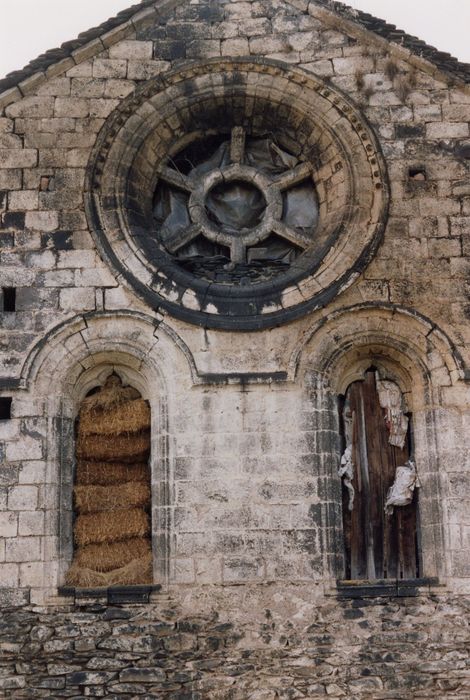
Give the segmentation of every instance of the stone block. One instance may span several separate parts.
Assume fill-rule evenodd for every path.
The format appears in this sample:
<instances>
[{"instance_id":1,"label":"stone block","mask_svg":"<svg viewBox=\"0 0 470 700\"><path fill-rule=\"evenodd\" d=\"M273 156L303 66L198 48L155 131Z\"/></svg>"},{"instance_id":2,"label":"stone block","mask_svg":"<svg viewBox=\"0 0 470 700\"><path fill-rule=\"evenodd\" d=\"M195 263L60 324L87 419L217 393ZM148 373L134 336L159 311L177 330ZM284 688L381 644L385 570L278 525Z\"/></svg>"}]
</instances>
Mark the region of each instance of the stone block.
<instances>
[{"instance_id":1,"label":"stone block","mask_svg":"<svg viewBox=\"0 0 470 700\"><path fill-rule=\"evenodd\" d=\"M458 577L470 577L470 559L468 555L468 550L462 550L458 551L452 552L452 575Z\"/></svg>"},{"instance_id":2,"label":"stone block","mask_svg":"<svg viewBox=\"0 0 470 700\"><path fill-rule=\"evenodd\" d=\"M23 145L22 141L20 137L16 135L7 133L5 134L0 132L0 149L22 149Z\"/></svg>"},{"instance_id":3,"label":"stone block","mask_svg":"<svg viewBox=\"0 0 470 700\"><path fill-rule=\"evenodd\" d=\"M11 488L8 495L8 506L10 510L25 511L33 511L37 508L38 500L38 491L37 487L33 486L22 485Z\"/></svg>"},{"instance_id":4,"label":"stone block","mask_svg":"<svg viewBox=\"0 0 470 700\"><path fill-rule=\"evenodd\" d=\"M41 538L37 537L18 537L10 539L6 539L6 543L5 558L6 562L18 562L22 563L42 560L41 559Z\"/></svg>"},{"instance_id":5,"label":"stone block","mask_svg":"<svg viewBox=\"0 0 470 700\"><path fill-rule=\"evenodd\" d=\"M58 269L67 268L78 268L85 269L95 267L96 263L96 252L89 250L78 250L74 251L63 251L59 252L57 265Z\"/></svg>"},{"instance_id":6,"label":"stone block","mask_svg":"<svg viewBox=\"0 0 470 700\"><path fill-rule=\"evenodd\" d=\"M105 306L106 310L113 310L127 308L131 305L143 309L145 308L145 304L138 299L128 290L122 287L116 287L114 288L109 288L105 290Z\"/></svg>"},{"instance_id":7,"label":"stone block","mask_svg":"<svg viewBox=\"0 0 470 700\"><path fill-rule=\"evenodd\" d=\"M44 400L40 398L29 397L29 398L18 396L14 401L12 405L12 416L18 418L28 416L26 417L42 415L44 411Z\"/></svg>"},{"instance_id":8,"label":"stone block","mask_svg":"<svg viewBox=\"0 0 470 700\"><path fill-rule=\"evenodd\" d=\"M8 119L4 117L0 117L0 133L4 134L8 133L12 133L14 129L14 122L12 119Z\"/></svg>"},{"instance_id":9,"label":"stone block","mask_svg":"<svg viewBox=\"0 0 470 700\"><path fill-rule=\"evenodd\" d=\"M467 278L470 273L470 260L461 257L457 257L450 260L450 269L452 277L456 277Z\"/></svg>"},{"instance_id":10,"label":"stone block","mask_svg":"<svg viewBox=\"0 0 470 700\"><path fill-rule=\"evenodd\" d=\"M120 40L127 38L135 37L135 29L131 21L127 21L119 24L104 34L101 35L101 40L104 46L108 48L116 43Z\"/></svg>"},{"instance_id":11,"label":"stone block","mask_svg":"<svg viewBox=\"0 0 470 700\"><path fill-rule=\"evenodd\" d=\"M78 65L82 62L87 60L99 53L100 53L106 48L100 38L95 38L90 41L84 45L80 46L76 50L72 51L72 57Z\"/></svg>"},{"instance_id":12,"label":"stone block","mask_svg":"<svg viewBox=\"0 0 470 700\"><path fill-rule=\"evenodd\" d=\"M272 36L258 36L250 39L249 42L250 53L254 54L264 55L285 52L290 50L290 45L287 37L283 36Z\"/></svg>"},{"instance_id":13,"label":"stone block","mask_svg":"<svg viewBox=\"0 0 470 700\"><path fill-rule=\"evenodd\" d=\"M91 117L105 118L116 108L119 103L119 99L113 99L91 99L89 102L89 111ZM88 153L83 155L87 157ZM130 65L129 68L130 71Z\"/></svg>"},{"instance_id":14,"label":"stone block","mask_svg":"<svg viewBox=\"0 0 470 700\"><path fill-rule=\"evenodd\" d=\"M58 76L63 77L65 72L69 69L73 67L75 64L74 60L69 56L53 63L46 68L45 72L46 76L49 80Z\"/></svg>"},{"instance_id":15,"label":"stone block","mask_svg":"<svg viewBox=\"0 0 470 700\"><path fill-rule=\"evenodd\" d=\"M20 430L20 421L13 419L11 419L6 421L0 420L0 441L4 441L9 440L18 439L19 434ZM9 275L5 276L7 281L1 280L5 285L12 286L16 286L9 281L12 279ZM20 278L18 275L18 279Z\"/></svg>"},{"instance_id":16,"label":"stone block","mask_svg":"<svg viewBox=\"0 0 470 700\"><path fill-rule=\"evenodd\" d=\"M90 78L73 78L72 81L71 94L73 97L90 98L96 98L103 97L106 85L106 81L104 79Z\"/></svg>"},{"instance_id":17,"label":"stone block","mask_svg":"<svg viewBox=\"0 0 470 700\"><path fill-rule=\"evenodd\" d=\"M254 559L247 557L241 557L231 558L225 557L223 563L223 581L226 583L237 583L260 580L265 577L265 564L263 559Z\"/></svg>"},{"instance_id":18,"label":"stone block","mask_svg":"<svg viewBox=\"0 0 470 700\"><path fill-rule=\"evenodd\" d=\"M12 118L23 117L33 119L43 117L49 117L53 116L54 101L54 97L50 96L30 96L32 97L27 97L7 107L5 111L6 116Z\"/></svg>"},{"instance_id":19,"label":"stone block","mask_svg":"<svg viewBox=\"0 0 470 700\"><path fill-rule=\"evenodd\" d=\"M199 557L195 559L195 567L196 583L202 584L211 583L209 584L222 583L222 558L217 558Z\"/></svg>"},{"instance_id":20,"label":"stone block","mask_svg":"<svg viewBox=\"0 0 470 700\"><path fill-rule=\"evenodd\" d=\"M19 580L19 566L16 564L9 563L11 564L0 563L0 588L17 588Z\"/></svg>"},{"instance_id":21,"label":"stone block","mask_svg":"<svg viewBox=\"0 0 470 700\"><path fill-rule=\"evenodd\" d=\"M72 288L64 289L60 291L59 303L60 307L63 311L86 311L95 309L95 289L90 287L82 287L80 288Z\"/></svg>"},{"instance_id":22,"label":"stone block","mask_svg":"<svg viewBox=\"0 0 470 700\"><path fill-rule=\"evenodd\" d=\"M29 587L36 588L40 588L44 586L44 580L45 572L47 572L47 563L41 562L34 562L32 563L22 563L19 567L19 583L20 587L29 588Z\"/></svg>"},{"instance_id":23,"label":"stone block","mask_svg":"<svg viewBox=\"0 0 470 700\"><path fill-rule=\"evenodd\" d=\"M47 232L56 230L58 227L58 211L31 211L26 213L25 227L42 232Z\"/></svg>"},{"instance_id":24,"label":"stone block","mask_svg":"<svg viewBox=\"0 0 470 700\"><path fill-rule=\"evenodd\" d=\"M41 459L43 455L43 449L42 440L26 436L19 441L6 444L6 458L11 461L19 461L32 459L35 460Z\"/></svg>"},{"instance_id":25,"label":"stone block","mask_svg":"<svg viewBox=\"0 0 470 700\"><path fill-rule=\"evenodd\" d=\"M325 59L322 60L306 62L303 66L304 69L313 73L320 76L324 76L331 77L333 74L333 66L331 60ZM301 55L301 60L303 60L302 53Z\"/></svg>"},{"instance_id":26,"label":"stone block","mask_svg":"<svg viewBox=\"0 0 470 700\"><path fill-rule=\"evenodd\" d=\"M439 138L441 139L467 137L469 134L469 126L468 122L461 122L463 123L453 122L438 122L428 123L426 126L426 134L428 138Z\"/></svg>"},{"instance_id":27,"label":"stone block","mask_svg":"<svg viewBox=\"0 0 470 700\"><path fill-rule=\"evenodd\" d=\"M38 153L36 149L26 148L28 149L0 149L0 169L10 169L36 167L38 158Z\"/></svg>"},{"instance_id":28,"label":"stone block","mask_svg":"<svg viewBox=\"0 0 470 700\"><path fill-rule=\"evenodd\" d=\"M432 238L428 240L428 249L429 255L433 258L447 258L459 256L461 255L461 245L460 240L449 238L438 238L432 239Z\"/></svg>"},{"instance_id":29,"label":"stone block","mask_svg":"<svg viewBox=\"0 0 470 700\"><path fill-rule=\"evenodd\" d=\"M166 680L166 674L163 669L155 668L127 668L120 672L119 677L120 682L131 683L158 683Z\"/></svg>"},{"instance_id":30,"label":"stone block","mask_svg":"<svg viewBox=\"0 0 470 700\"><path fill-rule=\"evenodd\" d=\"M18 482L19 465L3 465L0 471L0 485L2 488L8 486L16 485ZM6 488L1 492L5 494L5 502L4 504L6 508L7 493Z\"/></svg>"},{"instance_id":31,"label":"stone block","mask_svg":"<svg viewBox=\"0 0 470 700\"><path fill-rule=\"evenodd\" d=\"M44 511L32 511L30 512L21 512L19 515L18 531L20 536L38 536L43 534L44 530Z\"/></svg>"},{"instance_id":32,"label":"stone block","mask_svg":"<svg viewBox=\"0 0 470 700\"><path fill-rule=\"evenodd\" d=\"M38 90L38 95L61 96L65 96L70 94L71 85L70 78L66 77L62 77L49 80L41 86Z\"/></svg>"},{"instance_id":33,"label":"stone block","mask_svg":"<svg viewBox=\"0 0 470 700\"><path fill-rule=\"evenodd\" d=\"M252 6L250 2L241 1L227 4L225 9L226 11L226 15L230 20L239 19L246 19L252 17Z\"/></svg>"},{"instance_id":34,"label":"stone block","mask_svg":"<svg viewBox=\"0 0 470 700\"><path fill-rule=\"evenodd\" d=\"M15 689L26 688L26 681L24 677L20 676L5 676L0 679L0 689L5 690L11 690L13 693Z\"/></svg>"},{"instance_id":35,"label":"stone block","mask_svg":"<svg viewBox=\"0 0 470 700\"><path fill-rule=\"evenodd\" d=\"M458 199L444 198L433 198L423 197L419 199L419 211L424 216L431 216L456 215L460 213L460 203Z\"/></svg>"},{"instance_id":36,"label":"stone block","mask_svg":"<svg viewBox=\"0 0 470 700\"><path fill-rule=\"evenodd\" d=\"M93 63L93 78L125 78L127 73L127 61L120 59L104 59L96 58Z\"/></svg>"},{"instance_id":37,"label":"stone block","mask_svg":"<svg viewBox=\"0 0 470 700\"><path fill-rule=\"evenodd\" d=\"M111 79L106 82L106 86L104 96L107 99L113 99L117 98L121 99L132 93L135 88L135 84L130 80L115 79Z\"/></svg>"},{"instance_id":38,"label":"stone block","mask_svg":"<svg viewBox=\"0 0 470 700\"><path fill-rule=\"evenodd\" d=\"M194 40L189 43L186 50L186 57L192 59L209 58L216 57L221 55L221 42L218 40L209 39L207 40Z\"/></svg>"},{"instance_id":39,"label":"stone block","mask_svg":"<svg viewBox=\"0 0 470 700\"><path fill-rule=\"evenodd\" d=\"M18 516L16 513L0 512L0 533L2 537L15 537L18 533Z\"/></svg>"},{"instance_id":40,"label":"stone block","mask_svg":"<svg viewBox=\"0 0 470 700\"><path fill-rule=\"evenodd\" d=\"M129 40L124 40L110 47L109 52L110 59L126 59L135 61L151 59L153 54L153 41L143 41L127 39Z\"/></svg>"},{"instance_id":41,"label":"stone block","mask_svg":"<svg viewBox=\"0 0 470 700\"><path fill-rule=\"evenodd\" d=\"M246 38L239 37L237 38L227 39L221 42L221 52L223 56L238 56L249 55L250 52L248 39Z\"/></svg>"},{"instance_id":42,"label":"stone block","mask_svg":"<svg viewBox=\"0 0 470 700\"><path fill-rule=\"evenodd\" d=\"M86 287L90 286L99 287L116 287L118 283L115 278L107 268L89 268L87 269L80 269L75 271L75 286L80 287Z\"/></svg>"},{"instance_id":43,"label":"stone block","mask_svg":"<svg viewBox=\"0 0 470 700\"><path fill-rule=\"evenodd\" d=\"M54 112L55 117L66 117L83 118L88 116L90 111L90 100L82 98L59 98L55 99Z\"/></svg>"},{"instance_id":44,"label":"stone block","mask_svg":"<svg viewBox=\"0 0 470 700\"><path fill-rule=\"evenodd\" d=\"M174 583L183 584L194 583L195 578L194 567L194 563L192 559L188 558L189 559L172 559L170 563L170 578Z\"/></svg>"},{"instance_id":45,"label":"stone block","mask_svg":"<svg viewBox=\"0 0 470 700\"><path fill-rule=\"evenodd\" d=\"M38 192L34 190L24 190L22 191L15 191L9 192L8 199L8 205L9 209L14 211L33 210L38 208Z\"/></svg>"},{"instance_id":46,"label":"stone block","mask_svg":"<svg viewBox=\"0 0 470 700\"><path fill-rule=\"evenodd\" d=\"M167 61L160 61L156 60L152 61L134 61L130 60L128 64L128 78L131 80L147 80L157 76L166 71L171 67L171 63Z\"/></svg>"},{"instance_id":47,"label":"stone block","mask_svg":"<svg viewBox=\"0 0 470 700\"><path fill-rule=\"evenodd\" d=\"M93 64L92 60L87 60L89 61L84 61L72 67L66 72L66 76L71 78L90 77L92 76L92 72Z\"/></svg>"},{"instance_id":48,"label":"stone block","mask_svg":"<svg viewBox=\"0 0 470 700\"><path fill-rule=\"evenodd\" d=\"M54 267L56 262L55 254L51 251L46 250L41 252L32 251L27 253L25 257L25 263L29 268L38 269L49 269Z\"/></svg>"},{"instance_id":49,"label":"stone block","mask_svg":"<svg viewBox=\"0 0 470 700\"><path fill-rule=\"evenodd\" d=\"M5 190L7 189L16 190L22 187L22 173L21 169L0 169L0 189Z\"/></svg>"}]
</instances>

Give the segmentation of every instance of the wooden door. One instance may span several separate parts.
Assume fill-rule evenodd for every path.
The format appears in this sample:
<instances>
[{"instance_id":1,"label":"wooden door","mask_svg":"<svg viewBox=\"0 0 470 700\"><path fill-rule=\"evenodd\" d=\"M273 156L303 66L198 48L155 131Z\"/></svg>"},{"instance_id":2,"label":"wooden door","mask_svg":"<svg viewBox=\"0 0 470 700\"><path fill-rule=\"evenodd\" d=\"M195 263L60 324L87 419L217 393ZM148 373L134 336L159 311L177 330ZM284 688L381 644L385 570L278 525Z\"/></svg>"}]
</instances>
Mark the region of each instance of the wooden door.
<instances>
[{"instance_id":1,"label":"wooden door","mask_svg":"<svg viewBox=\"0 0 470 700\"><path fill-rule=\"evenodd\" d=\"M394 480L396 467L404 464L410 457L409 435L402 449L389 444L389 433L385 419L384 410L380 405L376 384L376 373L372 370L366 372L364 381L357 381L351 384L347 391L342 415L349 424L349 437L352 443L352 453L354 498L351 511L348 506L349 496L343 486L343 515L346 561L346 579L395 579L414 578L418 576L416 522L417 496L415 491L413 502L406 506L395 507L392 514L385 514L386 495Z\"/></svg>"}]
</instances>

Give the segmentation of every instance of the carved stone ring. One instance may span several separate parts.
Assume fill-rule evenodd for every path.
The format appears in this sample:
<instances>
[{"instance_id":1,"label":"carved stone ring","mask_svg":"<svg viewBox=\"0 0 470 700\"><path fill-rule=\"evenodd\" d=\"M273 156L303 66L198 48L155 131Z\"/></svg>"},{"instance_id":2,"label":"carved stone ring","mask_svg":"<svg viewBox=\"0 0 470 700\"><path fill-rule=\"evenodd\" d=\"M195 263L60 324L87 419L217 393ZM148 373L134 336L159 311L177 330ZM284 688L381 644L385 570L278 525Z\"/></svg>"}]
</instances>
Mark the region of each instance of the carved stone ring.
<instances>
[{"instance_id":1,"label":"carved stone ring","mask_svg":"<svg viewBox=\"0 0 470 700\"><path fill-rule=\"evenodd\" d=\"M266 59L218 58L174 69L139 85L111 114L98 137L88 166L85 197L88 221L102 259L154 310L165 310L184 321L222 330L254 330L278 326L324 306L353 283L372 259L381 241L388 213L389 187L385 163L375 135L361 113L345 94L319 76Z\"/></svg>"},{"instance_id":2,"label":"carved stone ring","mask_svg":"<svg viewBox=\"0 0 470 700\"><path fill-rule=\"evenodd\" d=\"M263 174L255 168L242 164L245 140L245 130L241 127L234 127L231 133L230 156L231 164L221 168L214 168L201 179L193 179L166 165L159 170L159 177L168 184L190 193L189 209L192 225L184 230L178 230L164 242L166 247L173 254L201 234L213 242L229 247L232 263L246 263L246 248L262 241L269 237L273 232L304 250L312 243L312 239L301 230L287 225L281 221L283 206L282 193L312 176L312 166L306 161L286 171L276 178ZM263 217L259 224L250 228L241 228L235 231L228 231L212 222L207 213L207 198L210 192L226 183L240 182L250 185L261 193L265 202Z\"/></svg>"}]
</instances>

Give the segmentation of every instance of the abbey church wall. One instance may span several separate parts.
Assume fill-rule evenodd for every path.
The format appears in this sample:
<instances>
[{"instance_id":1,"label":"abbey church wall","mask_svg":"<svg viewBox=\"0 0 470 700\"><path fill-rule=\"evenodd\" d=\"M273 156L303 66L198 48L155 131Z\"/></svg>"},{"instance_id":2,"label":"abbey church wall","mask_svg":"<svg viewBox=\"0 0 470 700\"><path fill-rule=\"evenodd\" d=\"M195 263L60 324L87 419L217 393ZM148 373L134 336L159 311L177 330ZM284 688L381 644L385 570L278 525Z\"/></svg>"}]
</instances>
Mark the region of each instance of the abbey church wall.
<instances>
[{"instance_id":1,"label":"abbey church wall","mask_svg":"<svg viewBox=\"0 0 470 700\"><path fill-rule=\"evenodd\" d=\"M468 491L470 476L469 227L470 95L463 65L389 34L386 25L327 2L201 2L150 2L42 64L0 94L0 600L6 611L0 697L301 698L467 697L466 625L470 581ZM114 454L121 430L106 427L112 458L96 448L103 474L113 465L129 476L148 468L148 494L127 504L77 507L80 463L97 468L98 458L80 452L76 443L83 407L113 374L149 407L148 449L137 458ZM113 536L119 542L147 537L151 570L148 578L90 578L91 585L70 583L81 519L113 511L145 510L148 526ZM394 478L365 497L364 462L371 484L384 465L403 466L408 459L415 469L405 517L399 504L386 516L382 499ZM354 391L370 382L363 428L358 427ZM384 534L361 540L369 521ZM85 545L105 547L112 541L90 535ZM402 533L414 522L411 540Z\"/></svg>"}]
</instances>

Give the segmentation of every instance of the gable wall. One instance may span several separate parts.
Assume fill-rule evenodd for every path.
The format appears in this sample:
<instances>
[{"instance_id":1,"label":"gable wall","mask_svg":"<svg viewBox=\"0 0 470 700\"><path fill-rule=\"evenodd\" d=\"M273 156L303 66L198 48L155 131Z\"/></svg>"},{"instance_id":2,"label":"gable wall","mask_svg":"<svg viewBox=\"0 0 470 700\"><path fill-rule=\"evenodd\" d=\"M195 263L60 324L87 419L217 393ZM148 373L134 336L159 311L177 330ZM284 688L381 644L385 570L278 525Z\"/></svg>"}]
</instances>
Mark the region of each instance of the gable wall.
<instances>
[{"instance_id":1,"label":"gable wall","mask_svg":"<svg viewBox=\"0 0 470 700\"><path fill-rule=\"evenodd\" d=\"M73 458L73 423L79 399L78 378L96 365L142 369L148 357L159 367L167 388L148 370L149 398L166 391L169 417L166 446L172 491L164 506L171 522L166 579L158 579L179 603L172 623L195 609L205 616L217 603L223 622L235 623L235 640L214 643L220 632L209 627L209 642L180 635L164 649L215 649L217 660L231 658L218 647L237 645L236 664L243 649L268 646L260 666L273 665L275 691L256 684L250 667L233 673L247 673L247 684L233 690L226 676L221 697L272 698L286 682L291 697L342 696L383 697L397 687L386 668L375 669L368 683L360 675L371 659L363 654L356 671L347 665L337 683L318 676L314 668L281 681L283 665L272 661L292 625L299 633L318 623L322 635L337 630L324 643L330 652L348 625L344 638L363 634L376 653L372 635L391 628L404 615L453 615L454 608L440 608L446 594L468 592L470 524L466 504L469 483L470 397L464 369L470 366L468 308L470 194L467 161L455 152L469 141L470 96L438 75L411 66L400 52L345 35L343 22L313 4L303 12L283 2L203 2L178 6L155 24L128 31L123 39L46 82L32 94L5 107L0 118L1 287L17 287L17 313L2 316L0 377L22 381L20 389L4 383L0 395L13 397L13 420L0 422L1 492L0 585L12 592L9 602L54 600L67 565L58 533L62 519L71 515L61 503L61 471ZM83 204L85 172L95 140L107 117L138 84L191 60L249 55L278 60L323 77L357 103L376 132L387 164L391 193L390 213L381 247L361 276L326 307L279 328L258 332L206 331L151 309L101 261L89 230ZM418 468L422 470L422 513L428 546L426 571L448 585L434 591L437 602L394 602L384 609L381 600L360 626L361 608L347 602L340 624L328 598L341 565L341 551L328 508L337 506L339 485L334 476L340 448L335 400L339 380L323 369L345 339L369 337L372 347L386 346L388 334L396 340L389 364L408 361L412 347L416 363L409 361L407 394L415 416ZM406 667L413 696L412 677L419 677L430 695L455 687L456 697L466 697L459 664L419 670L411 658ZM436 651L429 629L420 631L431 663L446 655L459 660L464 636L451 637L444 622ZM57 689L80 684L68 675L94 666L88 655L82 666L69 668L63 653L70 641L62 642ZM265 631L258 611L273 606L282 632ZM175 684L197 693L199 686L169 676L168 698ZM408 180L408 168L426 167L426 182ZM109 677L86 678L84 684L118 683L113 671ZM400 653L384 639L376 640L382 655ZM246 597L234 606L227 601L244 583ZM31 683L31 668L8 687ZM206 677L201 697L218 697ZM339 668L351 649L347 643L332 666ZM44 665L51 650L44 640L38 652ZM67 444L66 457L57 454L57 435ZM60 326L34 354L30 349ZM311 623L320 604L324 621ZM61 433L55 422L59 414L66 421ZM425 381L417 368L421 360L427 369ZM54 621L53 641L64 620ZM161 619L161 602L152 613ZM83 628L79 633L86 641L91 634ZM245 374L243 383L232 375Z\"/></svg>"}]
</instances>

